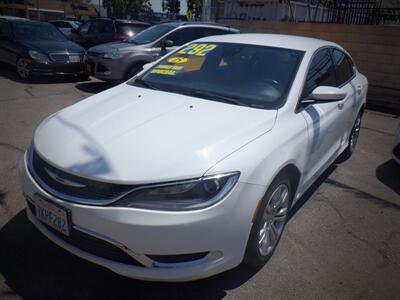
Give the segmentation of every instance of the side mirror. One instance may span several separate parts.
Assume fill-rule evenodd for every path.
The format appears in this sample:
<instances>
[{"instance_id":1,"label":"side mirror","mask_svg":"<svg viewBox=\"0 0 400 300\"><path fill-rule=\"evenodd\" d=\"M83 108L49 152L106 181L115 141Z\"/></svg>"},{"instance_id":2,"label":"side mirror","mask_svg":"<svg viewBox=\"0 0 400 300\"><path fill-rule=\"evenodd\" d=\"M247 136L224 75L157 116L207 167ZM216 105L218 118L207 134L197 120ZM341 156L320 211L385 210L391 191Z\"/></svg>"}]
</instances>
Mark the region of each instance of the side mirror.
<instances>
[{"instance_id":1,"label":"side mirror","mask_svg":"<svg viewBox=\"0 0 400 300\"><path fill-rule=\"evenodd\" d=\"M171 40L165 39L167 40L163 40L160 45L162 49L162 50L166 50L166 48L174 46L174 42Z\"/></svg>"},{"instance_id":2,"label":"side mirror","mask_svg":"<svg viewBox=\"0 0 400 300\"><path fill-rule=\"evenodd\" d=\"M347 93L341 89L336 87L326 86L320 86L316 88L315 88L310 95L309 99L301 101L303 102L301 103L316 103L333 102L342 100L346 97Z\"/></svg>"}]
</instances>

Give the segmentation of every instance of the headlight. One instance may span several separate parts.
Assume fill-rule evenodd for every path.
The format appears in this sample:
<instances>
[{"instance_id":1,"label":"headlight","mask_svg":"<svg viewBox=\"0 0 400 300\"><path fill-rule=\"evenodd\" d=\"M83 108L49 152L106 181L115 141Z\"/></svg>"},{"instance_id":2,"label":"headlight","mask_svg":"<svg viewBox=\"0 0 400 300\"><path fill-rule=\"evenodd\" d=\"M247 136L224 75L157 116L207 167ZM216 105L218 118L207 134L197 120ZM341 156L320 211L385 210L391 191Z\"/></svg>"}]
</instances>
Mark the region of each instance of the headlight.
<instances>
[{"instance_id":1,"label":"headlight","mask_svg":"<svg viewBox=\"0 0 400 300\"><path fill-rule=\"evenodd\" d=\"M32 50L31 50L28 52L30 57L36 61L40 63L46 64L49 63L49 60L47 56L39 52Z\"/></svg>"},{"instance_id":2,"label":"headlight","mask_svg":"<svg viewBox=\"0 0 400 300\"><path fill-rule=\"evenodd\" d=\"M120 59L125 57L129 55L128 54L127 52L122 52L117 51L113 52L105 53L103 56L103 58L110 59Z\"/></svg>"},{"instance_id":3,"label":"headlight","mask_svg":"<svg viewBox=\"0 0 400 300\"><path fill-rule=\"evenodd\" d=\"M241 172L232 172L223 174L204 177L197 179L182 181L171 183L147 186L139 188L115 203L114 206L123 207L131 207L158 210L176 211L201 209L212 205L223 199L223 197L229 193L236 183Z\"/></svg>"}]
</instances>

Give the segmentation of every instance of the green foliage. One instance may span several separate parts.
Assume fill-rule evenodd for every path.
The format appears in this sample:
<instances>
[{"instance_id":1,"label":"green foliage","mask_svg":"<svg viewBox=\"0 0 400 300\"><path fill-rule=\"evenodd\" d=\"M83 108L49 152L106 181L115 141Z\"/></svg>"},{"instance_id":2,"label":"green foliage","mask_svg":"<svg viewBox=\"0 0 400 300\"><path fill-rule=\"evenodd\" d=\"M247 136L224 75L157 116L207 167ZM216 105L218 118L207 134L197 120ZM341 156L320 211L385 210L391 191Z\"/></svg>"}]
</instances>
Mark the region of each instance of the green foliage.
<instances>
[{"instance_id":1,"label":"green foliage","mask_svg":"<svg viewBox=\"0 0 400 300\"><path fill-rule=\"evenodd\" d=\"M153 10L151 4L149 0L103 0L103 7L106 8L109 13L111 13L111 16L118 18L126 18L130 16L136 16L141 13L146 14L152 14Z\"/></svg>"},{"instance_id":2,"label":"green foliage","mask_svg":"<svg viewBox=\"0 0 400 300\"><path fill-rule=\"evenodd\" d=\"M201 0L187 0L187 4L188 10L191 10L193 14L195 20L197 20L201 18L202 8L203 1Z\"/></svg>"},{"instance_id":3,"label":"green foliage","mask_svg":"<svg viewBox=\"0 0 400 300\"><path fill-rule=\"evenodd\" d=\"M164 12L166 11L172 14L179 14L180 10L180 0L162 0L162 9Z\"/></svg>"}]
</instances>

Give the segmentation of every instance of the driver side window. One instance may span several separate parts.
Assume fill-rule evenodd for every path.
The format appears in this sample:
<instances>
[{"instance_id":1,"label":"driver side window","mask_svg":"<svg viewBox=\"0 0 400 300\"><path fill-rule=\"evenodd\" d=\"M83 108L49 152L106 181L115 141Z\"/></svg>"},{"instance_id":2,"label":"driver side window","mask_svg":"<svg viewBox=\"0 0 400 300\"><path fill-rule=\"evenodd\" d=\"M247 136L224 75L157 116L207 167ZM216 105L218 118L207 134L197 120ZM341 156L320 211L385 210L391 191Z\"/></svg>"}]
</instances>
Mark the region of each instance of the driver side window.
<instances>
[{"instance_id":1,"label":"driver side window","mask_svg":"<svg viewBox=\"0 0 400 300\"><path fill-rule=\"evenodd\" d=\"M333 61L330 51L327 47L326 49L319 50L312 60L308 71L305 84L302 95L302 98L309 96L314 89L319 86L336 86L335 71Z\"/></svg>"}]
</instances>

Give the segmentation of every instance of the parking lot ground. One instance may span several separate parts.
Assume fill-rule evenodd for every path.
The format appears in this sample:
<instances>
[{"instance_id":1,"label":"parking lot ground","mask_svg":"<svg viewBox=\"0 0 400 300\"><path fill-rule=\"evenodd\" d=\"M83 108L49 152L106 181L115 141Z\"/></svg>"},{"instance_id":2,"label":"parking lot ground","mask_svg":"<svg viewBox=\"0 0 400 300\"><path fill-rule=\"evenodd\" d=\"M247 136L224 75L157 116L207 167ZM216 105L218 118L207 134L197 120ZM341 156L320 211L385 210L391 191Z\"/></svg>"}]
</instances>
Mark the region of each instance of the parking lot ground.
<instances>
[{"instance_id":1,"label":"parking lot ground","mask_svg":"<svg viewBox=\"0 0 400 300\"><path fill-rule=\"evenodd\" d=\"M93 80L77 83L70 79L46 79L29 84L18 81L11 69L0 64L0 299L170 299L175 298L194 299L316 299L399 299L400 290L400 169L391 158L391 149L394 139L394 133L399 121L398 116L369 111L365 112L359 143L353 157L344 163L330 167L295 206L279 246L270 261L260 270L250 270L242 266L230 271L202 281L170 284L145 282L124 278L72 255L50 242L31 225L25 215L25 203L18 183L17 165L30 142L33 132L41 120L52 113L89 95L108 88L109 84Z\"/></svg>"}]
</instances>

